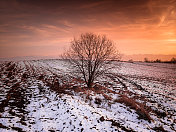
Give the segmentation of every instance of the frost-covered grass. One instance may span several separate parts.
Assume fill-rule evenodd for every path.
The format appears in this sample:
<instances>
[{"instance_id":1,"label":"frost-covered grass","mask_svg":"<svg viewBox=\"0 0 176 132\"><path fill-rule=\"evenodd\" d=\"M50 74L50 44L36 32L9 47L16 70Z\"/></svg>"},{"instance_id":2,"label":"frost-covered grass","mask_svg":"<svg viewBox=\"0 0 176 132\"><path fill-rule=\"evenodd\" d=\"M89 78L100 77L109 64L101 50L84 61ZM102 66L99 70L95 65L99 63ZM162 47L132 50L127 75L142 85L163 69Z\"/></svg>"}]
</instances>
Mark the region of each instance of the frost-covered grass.
<instances>
[{"instance_id":1,"label":"frost-covered grass","mask_svg":"<svg viewBox=\"0 0 176 132\"><path fill-rule=\"evenodd\" d=\"M64 132L73 131L136 131L170 131L168 132L176 131L176 65L170 64L161 64L154 63L150 64L137 62L133 63L122 62L120 70L114 70L112 74L97 79L94 85L91 89L88 89L82 80L75 78L67 72L67 66L65 62L61 60L36 60L34 61L4 62L0 64L0 127L0 131L66 131Z\"/></svg>"}]
</instances>

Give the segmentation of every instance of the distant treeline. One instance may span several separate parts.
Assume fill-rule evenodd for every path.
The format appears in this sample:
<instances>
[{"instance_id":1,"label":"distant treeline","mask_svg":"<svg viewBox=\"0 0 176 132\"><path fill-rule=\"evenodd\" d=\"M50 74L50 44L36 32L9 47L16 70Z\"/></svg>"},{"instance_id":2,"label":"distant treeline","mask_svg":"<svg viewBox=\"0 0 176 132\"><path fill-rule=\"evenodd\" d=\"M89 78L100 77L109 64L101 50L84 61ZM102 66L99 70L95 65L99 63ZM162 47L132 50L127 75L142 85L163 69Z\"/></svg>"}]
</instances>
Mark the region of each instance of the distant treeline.
<instances>
[{"instance_id":1,"label":"distant treeline","mask_svg":"<svg viewBox=\"0 0 176 132\"><path fill-rule=\"evenodd\" d=\"M151 63L172 63L176 64L176 58L173 57L170 61L163 61L159 59L153 60L149 60L148 58L144 58L144 62Z\"/></svg>"},{"instance_id":2,"label":"distant treeline","mask_svg":"<svg viewBox=\"0 0 176 132\"><path fill-rule=\"evenodd\" d=\"M176 64L176 58L173 57L170 61L163 61L159 59L153 60L149 60L148 58L144 58L144 62L151 63L171 63ZM128 60L128 62L133 63L134 62L133 59L129 59L131 60Z\"/></svg>"}]
</instances>

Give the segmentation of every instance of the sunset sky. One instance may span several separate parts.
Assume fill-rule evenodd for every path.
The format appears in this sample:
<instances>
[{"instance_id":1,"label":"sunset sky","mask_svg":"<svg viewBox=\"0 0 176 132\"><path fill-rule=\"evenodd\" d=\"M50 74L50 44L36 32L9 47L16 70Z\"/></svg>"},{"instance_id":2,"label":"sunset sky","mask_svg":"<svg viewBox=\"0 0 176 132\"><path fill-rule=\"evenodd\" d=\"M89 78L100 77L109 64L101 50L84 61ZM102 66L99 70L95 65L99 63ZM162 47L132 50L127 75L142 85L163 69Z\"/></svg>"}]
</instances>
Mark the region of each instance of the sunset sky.
<instances>
[{"instance_id":1,"label":"sunset sky","mask_svg":"<svg viewBox=\"0 0 176 132\"><path fill-rule=\"evenodd\" d=\"M112 40L117 44L116 46L122 54L128 55L139 54L154 54L172 55L176 54L176 0L85 0L45 0L0 0L0 58L22 56L57 56L67 49L71 40L75 37L79 36L81 33L90 32L100 34L105 34L108 38Z\"/></svg>"}]
</instances>

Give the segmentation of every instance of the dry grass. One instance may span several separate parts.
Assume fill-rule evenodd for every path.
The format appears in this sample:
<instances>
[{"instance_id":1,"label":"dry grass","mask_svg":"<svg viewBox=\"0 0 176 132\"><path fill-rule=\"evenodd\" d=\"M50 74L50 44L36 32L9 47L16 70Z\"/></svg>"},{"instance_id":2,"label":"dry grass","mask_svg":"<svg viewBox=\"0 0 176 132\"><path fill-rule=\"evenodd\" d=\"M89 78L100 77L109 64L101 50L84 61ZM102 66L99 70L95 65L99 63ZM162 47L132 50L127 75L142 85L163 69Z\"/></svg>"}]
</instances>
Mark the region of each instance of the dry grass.
<instances>
[{"instance_id":1,"label":"dry grass","mask_svg":"<svg viewBox=\"0 0 176 132\"><path fill-rule=\"evenodd\" d=\"M144 119L149 121L149 122L153 121L153 120L148 113L150 112L145 109L146 106L143 104L137 102L133 99L128 97L129 96L123 95L122 94L120 99L116 99L115 102L121 103L126 104L124 105L131 107L129 108L134 109L139 116L140 119Z\"/></svg>"},{"instance_id":2,"label":"dry grass","mask_svg":"<svg viewBox=\"0 0 176 132\"><path fill-rule=\"evenodd\" d=\"M103 93L102 94L106 100L112 100L112 97L107 95L108 94Z\"/></svg>"},{"instance_id":3,"label":"dry grass","mask_svg":"<svg viewBox=\"0 0 176 132\"><path fill-rule=\"evenodd\" d=\"M123 91L123 95L114 91L111 90L103 86L96 84L94 84L94 87L90 88L84 87L80 85L83 83L84 83L81 79L77 79L75 78L69 83L65 84L61 86L59 84L58 80L52 82L52 84L50 84L51 89L57 92L58 93L66 93L65 91L66 90L74 91L78 93L79 92L86 95L86 99L89 99L91 91L95 92L93 93L95 94L99 94L103 95L106 100L112 100L112 97L108 95L108 93L119 94L120 94L121 99L116 99L115 102L122 103L131 108L132 109L134 109L139 116L139 119L144 119L149 121L149 122L153 121L153 120L148 113L152 111L145 105L137 102L136 103L135 99L130 98L126 95L131 95L132 93L127 91L126 90L125 95ZM101 104L102 101L96 98L94 103ZM69 93L67 93L67 94L71 94Z\"/></svg>"}]
</instances>

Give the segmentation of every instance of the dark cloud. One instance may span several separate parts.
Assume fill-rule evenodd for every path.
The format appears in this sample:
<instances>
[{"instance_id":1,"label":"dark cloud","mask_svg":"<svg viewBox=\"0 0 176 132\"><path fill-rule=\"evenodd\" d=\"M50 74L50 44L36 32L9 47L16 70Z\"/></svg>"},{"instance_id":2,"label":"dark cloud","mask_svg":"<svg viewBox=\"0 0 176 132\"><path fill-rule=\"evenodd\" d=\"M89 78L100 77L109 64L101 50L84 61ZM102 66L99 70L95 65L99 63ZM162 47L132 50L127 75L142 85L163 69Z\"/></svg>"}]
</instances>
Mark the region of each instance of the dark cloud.
<instances>
[{"instance_id":1,"label":"dark cloud","mask_svg":"<svg viewBox=\"0 0 176 132\"><path fill-rule=\"evenodd\" d=\"M171 5L176 1L168 0L169 1L161 0L160 1L150 5L150 0L103 0L94 0L84 1L80 0L80 1L76 0L72 1L52 0L53 1L47 0L9 0L5 1L0 1L1 9L0 15L1 15L0 21L1 19L1 24L7 23L29 25L35 25L37 26L43 24L48 24L48 23L53 25L62 26L62 24L57 22L57 20L67 20L72 23L79 24L87 24L84 20L88 18L96 19L97 23L99 20L104 21L112 21L110 22L116 21L116 23L132 23L138 21L138 19L145 19L153 17L157 17L164 11L168 8L168 5ZM154 18L154 20L148 20L155 23L158 18ZM113 19L111 19L113 15Z\"/></svg>"}]
</instances>

